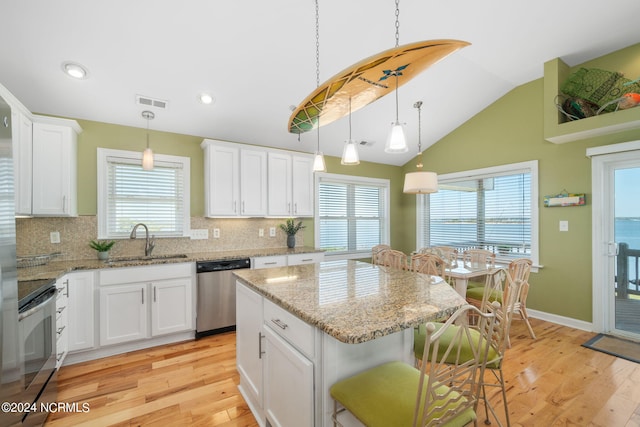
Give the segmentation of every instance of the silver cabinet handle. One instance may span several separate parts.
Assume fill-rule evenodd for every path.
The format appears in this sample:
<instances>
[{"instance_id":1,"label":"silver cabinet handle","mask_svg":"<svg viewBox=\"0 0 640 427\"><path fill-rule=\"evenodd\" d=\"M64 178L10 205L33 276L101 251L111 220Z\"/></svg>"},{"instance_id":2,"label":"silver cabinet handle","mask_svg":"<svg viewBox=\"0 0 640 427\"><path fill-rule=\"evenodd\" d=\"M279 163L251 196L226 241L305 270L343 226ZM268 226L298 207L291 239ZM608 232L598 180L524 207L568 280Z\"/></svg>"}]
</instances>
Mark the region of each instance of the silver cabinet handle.
<instances>
[{"instance_id":1,"label":"silver cabinet handle","mask_svg":"<svg viewBox=\"0 0 640 427\"><path fill-rule=\"evenodd\" d=\"M156 288L154 285L153 290L153 300L155 303L157 299L156 296Z\"/></svg>"},{"instance_id":2,"label":"silver cabinet handle","mask_svg":"<svg viewBox=\"0 0 640 427\"><path fill-rule=\"evenodd\" d=\"M258 354L259 359L261 359L263 354L265 354L265 353L262 349L262 338L266 337L259 331L258 334L258 338L259 348L258 346L259 356Z\"/></svg>"},{"instance_id":3,"label":"silver cabinet handle","mask_svg":"<svg viewBox=\"0 0 640 427\"><path fill-rule=\"evenodd\" d=\"M300 261L305 262L310 262L314 260L311 258L307 259L303 259Z\"/></svg>"},{"instance_id":4,"label":"silver cabinet handle","mask_svg":"<svg viewBox=\"0 0 640 427\"><path fill-rule=\"evenodd\" d=\"M294 212L292 213L297 214L297 203L294 203Z\"/></svg>"},{"instance_id":5,"label":"silver cabinet handle","mask_svg":"<svg viewBox=\"0 0 640 427\"><path fill-rule=\"evenodd\" d=\"M64 354L64 352L60 353L58 353L56 359L57 363L58 362L62 359L62 357Z\"/></svg>"},{"instance_id":6,"label":"silver cabinet handle","mask_svg":"<svg viewBox=\"0 0 640 427\"><path fill-rule=\"evenodd\" d=\"M57 334L60 335L61 335L64 330L67 327L65 326L61 326L61 327L57 329Z\"/></svg>"},{"instance_id":7,"label":"silver cabinet handle","mask_svg":"<svg viewBox=\"0 0 640 427\"><path fill-rule=\"evenodd\" d=\"M272 261L274 262L264 262L264 265L273 265L277 264L277 261Z\"/></svg>"},{"instance_id":8,"label":"silver cabinet handle","mask_svg":"<svg viewBox=\"0 0 640 427\"><path fill-rule=\"evenodd\" d=\"M67 213L66 199L67 199L66 195L64 196L63 197L63 201L62 199L63 207L63 213Z\"/></svg>"},{"instance_id":9,"label":"silver cabinet handle","mask_svg":"<svg viewBox=\"0 0 640 427\"><path fill-rule=\"evenodd\" d=\"M61 314L64 310L66 307L67 306L64 306L60 307L60 308L56 310L57 314Z\"/></svg>"},{"instance_id":10,"label":"silver cabinet handle","mask_svg":"<svg viewBox=\"0 0 640 427\"><path fill-rule=\"evenodd\" d=\"M64 285L65 283L66 292L66 296L69 297L69 280L67 280L69 279L65 280Z\"/></svg>"},{"instance_id":11,"label":"silver cabinet handle","mask_svg":"<svg viewBox=\"0 0 640 427\"><path fill-rule=\"evenodd\" d=\"M273 323L279 327L280 328L284 330L288 327L288 325L280 320L281 319L271 319L272 323Z\"/></svg>"},{"instance_id":12,"label":"silver cabinet handle","mask_svg":"<svg viewBox=\"0 0 640 427\"><path fill-rule=\"evenodd\" d=\"M145 288L141 289L142 302L141 302L144 306L144 289Z\"/></svg>"}]
</instances>

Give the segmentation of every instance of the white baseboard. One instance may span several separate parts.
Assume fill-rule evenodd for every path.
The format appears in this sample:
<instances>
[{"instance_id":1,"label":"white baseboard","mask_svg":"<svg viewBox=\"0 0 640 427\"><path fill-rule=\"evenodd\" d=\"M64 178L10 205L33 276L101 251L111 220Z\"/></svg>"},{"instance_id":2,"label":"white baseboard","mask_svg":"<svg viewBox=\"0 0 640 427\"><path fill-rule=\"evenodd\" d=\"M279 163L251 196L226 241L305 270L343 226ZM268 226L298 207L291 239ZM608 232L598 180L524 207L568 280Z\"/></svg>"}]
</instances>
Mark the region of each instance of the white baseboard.
<instances>
[{"instance_id":1,"label":"white baseboard","mask_svg":"<svg viewBox=\"0 0 640 427\"><path fill-rule=\"evenodd\" d=\"M590 332L594 332L594 328L592 323L571 318L548 313L527 308L527 312L530 317L573 328Z\"/></svg>"}]
</instances>

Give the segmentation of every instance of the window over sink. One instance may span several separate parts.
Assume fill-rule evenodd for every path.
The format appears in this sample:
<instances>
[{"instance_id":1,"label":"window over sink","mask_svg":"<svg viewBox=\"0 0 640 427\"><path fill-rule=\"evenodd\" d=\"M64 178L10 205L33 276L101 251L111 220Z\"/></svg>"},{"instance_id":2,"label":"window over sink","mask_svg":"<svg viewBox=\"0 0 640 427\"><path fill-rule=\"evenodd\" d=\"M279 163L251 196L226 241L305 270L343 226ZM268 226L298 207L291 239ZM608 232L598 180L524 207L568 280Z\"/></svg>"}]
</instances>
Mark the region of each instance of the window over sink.
<instances>
[{"instance_id":1,"label":"window over sink","mask_svg":"<svg viewBox=\"0 0 640 427\"><path fill-rule=\"evenodd\" d=\"M181 237L188 236L190 232L190 159L186 157L156 154L153 170L143 170L141 165L142 153L129 151L97 148L98 163L97 175L98 187L98 239L116 238L128 238L134 225L141 222L147 225L149 232L157 237Z\"/></svg>"}]
</instances>

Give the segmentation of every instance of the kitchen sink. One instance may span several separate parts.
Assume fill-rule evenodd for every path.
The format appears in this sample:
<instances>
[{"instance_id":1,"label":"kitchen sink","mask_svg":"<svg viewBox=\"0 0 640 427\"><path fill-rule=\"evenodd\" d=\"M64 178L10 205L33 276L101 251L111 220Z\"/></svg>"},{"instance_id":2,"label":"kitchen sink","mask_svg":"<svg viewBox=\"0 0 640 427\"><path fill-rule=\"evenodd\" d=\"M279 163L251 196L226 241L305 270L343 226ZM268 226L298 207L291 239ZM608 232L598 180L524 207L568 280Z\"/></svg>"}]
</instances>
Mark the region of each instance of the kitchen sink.
<instances>
[{"instance_id":1,"label":"kitchen sink","mask_svg":"<svg viewBox=\"0 0 640 427\"><path fill-rule=\"evenodd\" d=\"M110 264L143 261L150 261L148 262L157 261L179 259L183 259L189 257L185 254L168 254L164 255L138 256L118 257L112 258L104 262Z\"/></svg>"}]
</instances>

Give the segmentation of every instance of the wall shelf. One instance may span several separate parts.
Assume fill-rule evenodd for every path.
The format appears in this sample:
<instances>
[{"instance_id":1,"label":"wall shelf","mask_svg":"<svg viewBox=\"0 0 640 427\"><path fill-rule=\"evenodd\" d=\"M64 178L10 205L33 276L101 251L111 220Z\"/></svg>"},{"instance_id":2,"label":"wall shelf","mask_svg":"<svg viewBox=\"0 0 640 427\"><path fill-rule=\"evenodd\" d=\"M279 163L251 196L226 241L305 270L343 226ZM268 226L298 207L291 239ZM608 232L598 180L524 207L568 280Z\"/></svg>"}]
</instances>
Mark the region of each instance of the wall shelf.
<instances>
[{"instance_id":1,"label":"wall shelf","mask_svg":"<svg viewBox=\"0 0 640 427\"><path fill-rule=\"evenodd\" d=\"M573 121L563 122L564 118L555 106L556 98L560 92L560 86L572 71L561 59L557 58L544 64L544 136L545 140L558 144L600 136L607 135L627 130L640 129L640 107L636 107Z\"/></svg>"}]
</instances>

